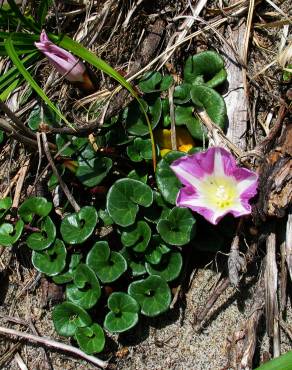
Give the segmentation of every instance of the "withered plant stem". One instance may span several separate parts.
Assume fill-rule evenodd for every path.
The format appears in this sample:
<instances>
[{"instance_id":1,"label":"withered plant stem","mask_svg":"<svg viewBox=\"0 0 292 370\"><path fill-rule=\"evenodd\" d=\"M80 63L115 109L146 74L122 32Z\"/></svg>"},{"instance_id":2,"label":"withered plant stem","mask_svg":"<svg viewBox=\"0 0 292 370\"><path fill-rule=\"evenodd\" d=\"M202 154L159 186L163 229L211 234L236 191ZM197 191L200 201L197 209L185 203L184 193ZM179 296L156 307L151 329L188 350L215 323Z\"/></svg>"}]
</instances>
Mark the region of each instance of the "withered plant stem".
<instances>
[{"instance_id":1,"label":"withered plant stem","mask_svg":"<svg viewBox=\"0 0 292 370\"><path fill-rule=\"evenodd\" d=\"M55 348L55 349L67 352L82 358L87 361L92 363L105 370L108 366L108 362L101 360L94 356L88 355L79 349L69 345L59 342L50 339L50 338L34 335L24 332L18 331L13 329L7 328L0 326L0 334L10 336L14 336L26 339L27 341L38 343L47 347Z\"/></svg>"},{"instance_id":2,"label":"withered plant stem","mask_svg":"<svg viewBox=\"0 0 292 370\"><path fill-rule=\"evenodd\" d=\"M72 206L76 213L80 211L80 207L69 190L66 184L63 180L58 171L56 167L50 152L46 135L45 133L42 133L42 137L44 150L53 172L57 178L62 189L68 200Z\"/></svg>"}]
</instances>

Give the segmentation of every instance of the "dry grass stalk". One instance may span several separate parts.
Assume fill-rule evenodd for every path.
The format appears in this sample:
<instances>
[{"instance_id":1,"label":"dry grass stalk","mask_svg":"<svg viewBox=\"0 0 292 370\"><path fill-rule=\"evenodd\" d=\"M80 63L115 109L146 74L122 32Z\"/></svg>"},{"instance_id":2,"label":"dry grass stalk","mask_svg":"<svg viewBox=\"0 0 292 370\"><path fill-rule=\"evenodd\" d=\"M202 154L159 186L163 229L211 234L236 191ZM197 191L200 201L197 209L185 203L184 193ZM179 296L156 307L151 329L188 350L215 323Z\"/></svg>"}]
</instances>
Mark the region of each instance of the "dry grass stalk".
<instances>
[{"instance_id":1,"label":"dry grass stalk","mask_svg":"<svg viewBox=\"0 0 292 370\"><path fill-rule=\"evenodd\" d=\"M288 218L286 226L286 240L285 244L286 250L286 261L290 277L291 281L292 279L292 211L290 208L290 211L288 215Z\"/></svg>"},{"instance_id":2,"label":"dry grass stalk","mask_svg":"<svg viewBox=\"0 0 292 370\"><path fill-rule=\"evenodd\" d=\"M278 320L278 315L279 311L278 304L277 292L278 276L278 271L276 261L276 234L272 231L268 236L266 244L267 250L267 259L265 271L265 311L267 332L269 337L273 338L273 343L274 357L278 356L280 351Z\"/></svg>"},{"instance_id":3,"label":"dry grass stalk","mask_svg":"<svg viewBox=\"0 0 292 370\"><path fill-rule=\"evenodd\" d=\"M243 348L242 355L238 369L241 370L252 370L252 363L256 346L257 340L257 330L260 319L263 314L263 309L265 300L264 293L264 274L262 274L258 282L256 291L255 291L253 304L251 308L251 313L246 323L244 328L242 329L245 333L244 340L244 344Z\"/></svg>"},{"instance_id":4,"label":"dry grass stalk","mask_svg":"<svg viewBox=\"0 0 292 370\"><path fill-rule=\"evenodd\" d=\"M57 342L46 337L39 336L7 328L0 326L0 334L14 337L23 338L31 342L37 343L44 346L57 349L58 350L67 352L82 358L87 361L92 363L105 370L108 366L108 362L100 360L96 357L87 354L77 348L63 343Z\"/></svg>"}]
</instances>

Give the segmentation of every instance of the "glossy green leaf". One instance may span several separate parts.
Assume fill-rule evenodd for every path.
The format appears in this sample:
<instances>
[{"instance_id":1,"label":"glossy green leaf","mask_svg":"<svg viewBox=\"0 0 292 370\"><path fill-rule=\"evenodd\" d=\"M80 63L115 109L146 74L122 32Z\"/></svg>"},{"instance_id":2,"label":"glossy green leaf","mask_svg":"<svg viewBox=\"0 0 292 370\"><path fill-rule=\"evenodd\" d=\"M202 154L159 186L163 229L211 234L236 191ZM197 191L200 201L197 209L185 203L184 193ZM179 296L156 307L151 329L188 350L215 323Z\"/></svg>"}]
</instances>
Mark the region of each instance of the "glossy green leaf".
<instances>
[{"instance_id":1,"label":"glossy green leaf","mask_svg":"<svg viewBox=\"0 0 292 370\"><path fill-rule=\"evenodd\" d=\"M47 201L47 199L42 197L30 197L23 202L19 208L18 212L20 216L24 221L29 223L32 222L34 215L38 216L43 217L47 216L50 212L52 208L52 203Z\"/></svg>"},{"instance_id":2,"label":"glossy green leaf","mask_svg":"<svg viewBox=\"0 0 292 370\"><path fill-rule=\"evenodd\" d=\"M143 276L146 272L144 257L144 253L135 253L132 249L128 248L124 248L119 252L123 255L127 262L128 266L131 270L133 278L134 277Z\"/></svg>"},{"instance_id":3,"label":"glossy green leaf","mask_svg":"<svg viewBox=\"0 0 292 370\"><path fill-rule=\"evenodd\" d=\"M132 179L140 181L145 184L147 184L148 176L148 174L146 170L144 169L135 169L131 171L130 171L128 175L129 178Z\"/></svg>"},{"instance_id":4,"label":"glossy green leaf","mask_svg":"<svg viewBox=\"0 0 292 370\"><path fill-rule=\"evenodd\" d=\"M11 207L12 205L12 201L11 197L5 197L7 198L0 199L0 218L2 218L7 212Z\"/></svg>"},{"instance_id":5,"label":"glossy green leaf","mask_svg":"<svg viewBox=\"0 0 292 370\"><path fill-rule=\"evenodd\" d=\"M9 223L4 223L0 225L0 245L5 246L10 246L14 244L20 237L22 233L24 226L24 224L22 220L18 220L15 226Z\"/></svg>"},{"instance_id":6,"label":"glossy green leaf","mask_svg":"<svg viewBox=\"0 0 292 370\"><path fill-rule=\"evenodd\" d=\"M56 237L56 228L53 222L49 216L46 216L40 223L40 232L35 232L28 236L26 242L29 248L34 249L32 250L40 251L45 249L49 247L54 241Z\"/></svg>"},{"instance_id":7,"label":"glossy green leaf","mask_svg":"<svg viewBox=\"0 0 292 370\"><path fill-rule=\"evenodd\" d=\"M165 280L158 276L153 275L143 280L135 281L129 285L128 292L139 304L141 308L141 313L146 316L154 317L164 312L168 309L171 302L171 292L169 287Z\"/></svg>"},{"instance_id":8,"label":"glossy green leaf","mask_svg":"<svg viewBox=\"0 0 292 370\"><path fill-rule=\"evenodd\" d=\"M74 335L78 327L86 327L90 325L92 321L89 315L84 309L77 305L70 302L65 302L56 306L53 310L52 315L54 326L58 334L66 337L70 337Z\"/></svg>"},{"instance_id":9,"label":"glossy green leaf","mask_svg":"<svg viewBox=\"0 0 292 370\"><path fill-rule=\"evenodd\" d=\"M60 123L60 120L56 113L48 107L44 105L42 108L40 105L36 105L32 110L29 115L28 120L28 126L34 131L38 130L39 128L40 123L43 123L51 127L55 126Z\"/></svg>"},{"instance_id":10,"label":"glossy green leaf","mask_svg":"<svg viewBox=\"0 0 292 370\"><path fill-rule=\"evenodd\" d=\"M73 274L73 283L69 283L66 288L66 295L69 300L85 309L88 309L94 306L100 297L101 293L100 285L93 270L89 266L85 264L79 264L75 270Z\"/></svg>"},{"instance_id":11,"label":"glossy green leaf","mask_svg":"<svg viewBox=\"0 0 292 370\"><path fill-rule=\"evenodd\" d=\"M68 271L65 272L56 276L53 276L53 281L57 284L62 284L70 282L73 280L73 274L75 270L81 261L82 255L78 253L73 253L71 256L71 260L70 262Z\"/></svg>"},{"instance_id":12,"label":"glossy green leaf","mask_svg":"<svg viewBox=\"0 0 292 370\"><path fill-rule=\"evenodd\" d=\"M127 269L127 263L124 257L120 253L113 251L111 251L106 241L100 241L95 243L93 247L89 252L87 256L86 262L89 267L94 271L100 280L104 283L109 283L114 281L118 279Z\"/></svg>"},{"instance_id":13,"label":"glossy green leaf","mask_svg":"<svg viewBox=\"0 0 292 370\"><path fill-rule=\"evenodd\" d=\"M170 249L163 241L160 236L161 235L153 235L150 244L145 252L145 260L152 265L156 265L159 264L164 255L168 253Z\"/></svg>"},{"instance_id":14,"label":"glossy green leaf","mask_svg":"<svg viewBox=\"0 0 292 370\"><path fill-rule=\"evenodd\" d=\"M152 151L151 140L149 139L144 140L138 137L127 147L127 154L131 160L131 161L136 162L140 162L143 160L148 160L152 159Z\"/></svg>"},{"instance_id":15,"label":"glossy green leaf","mask_svg":"<svg viewBox=\"0 0 292 370\"><path fill-rule=\"evenodd\" d=\"M88 160L84 160L83 158L78 157L78 167L76 172L76 176L82 184L86 186L91 187L98 185L108 174L112 167L112 159L105 157L94 156L96 157Z\"/></svg>"},{"instance_id":16,"label":"glossy green leaf","mask_svg":"<svg viewBox=\"0 0 292 370\"><path fill-rule=\"evenodd\" d=\"M124 114L126 125L127 131L131 134L137 136L142 136L147 135L149 131L145 117L140 105L135 101L134 101L125 109ZM154 94L148 96L144 98L145 102L144 106L145 106L146 111L150 113L150 118L152 130L156 127L159 121L161 116L162 108L161 100L159 95Z\"/></svg>"},{"instance_id":17,"label":"glossy green leaf","mask_svg":"<svg viewBox=\"0 0 292 370\"><path fill-rule=\"evenodd\" d=\"M128 226L132 225L135 221L137 213L139 209L139 205L144 207L148 207L152 204L153 198L153 194L151 188L147 185L139 181L131 179L126 178L116 181L110 189L107 195L107 209L110 216L111 216L115 223L121 226Z\"/></svg>"},{"instance_id":18,"label":"glossy green leaf","mask_svg":"<svg viewBox=\"0 0 292 370\"><path fill-rule=\"evenodd\" d=\"M183 262L182 257L180 252L172 251L172 252L165 254L158 265L153 265L149 263L145 263L146 271L147 271L149 275L157 275L164 279L165 281L169 282L175 280L179 275L180 274Z\"/></svg>"},{"instance_id":19,"label":"glossy green leaf","mask_svg":"<svg viewBox=\"0 0 292 370\"><path fill-rule=\"evenodd\" d=\"M222 129L224 129L226 121L227 114L225 102L221 95L213 89L206 86L201 86L193 86L191 92L191 96L193 103L197 106L206 110L208 114L212 121L216 124ZM187 127L193 137L202 141L204 132L200 123L199 119L192 122L187 122Z\"/></svg>"},{"instance_id":20,"label":"glossy green leaf","mask_svg":"<svg viewBox=\"0 0 292 370\"><path fill-rule=\"evenodd\" d=\"M186 154L181 152L175 151L171 151L164 156L158 163L156 171L156 180L158 188L162 195L165 200L170 203L174 205L176 201L177 193L181 187L181 183L175 175L173 171L171 170L170 165L173 161L185 155Z\"/></svg>"},{"instance_id":21,"label":"glossy green leaf","mask_svg":"<svg viewBox=\"0 0 292 370\"><path fill-rule=\"evenodd\" d=\"M276 358L272 359L271 360L256 368L255 370L292 370L292 351L290 351Z\"/></svg>"},{"instance_id":22,"label":"glossy green leaf","mask_svg":"<svg viewBox=\"0 0 292 370\"><path fill-rule=\"evenodd\" d=\"M167 97L166 99L162 99L162 121L163 127L167 127L170 126L171 122L170 115L170 111L169 100Z\"/></svg>"},{"instance_id":23,"label":"glossy green leaf","mask_svg":"<svg viewBox=\"0 0 292 370\"><path fill-rule=\"evenodd\" d=\"M99 217L102 221L104 225L104 226L108 226L113 224L114 222L112 218L110 216L107 210L102 210L101 208L98 212L98 215Z\"/></svg>"},{"instance_id":24,"label":"glossy green leaf","mask_svg":"<svg viewBox=\"0 0 292 370\"><path fill-rule=\"evenodd\" d=\"M176 125L180 126L181 125L192 125L197 124L198 119L194 116L194 108L195 107L187 105L189 106L177 106L175 109L175 119Z\"/></svg>"},{"instance_id":25,"label":"glossy green leaf","mask_svg":"<svg viewBox=\"0 0 292 370\"><path fill-rule=\"evenodd\" d=\"M223 83L227 79L227 75L226 71L224 67L224 61L222 57L217 53L213 51L205 51L198 54L189 57L186 62L184 69L184 78L185 82L195 85L201 84L205 84L210 87L213 88Z\"/></svg>"},{"instance_id":26,"label":"glossy green leaf","mask_svg":"<svg viewBox=\"0 0 292 370\"><path fill-rule=\"evenodd\" d=\"M167 90L171 85L173 83L173 79L171 75L162 76L160 72L150 71L145 74L140 81L138 85L142 92L147 93L158 92Z\"/></svg>"},{"instance_id":27,"label":"glossy green leaf","mask_svg":"<svg viewBox=\"0 0 292 370\"><path fill-rule=\"evenodd\" d=\"M121 237L122 244L126 247L130 247L136 252L144 252L146 249L150 240L151 236L151 229L148 224L144 221L138 221L137 224L130 226L129 228L122 232Z\"/></svg>"},{"instance_id":28,"label":"glossy green leaf","mask_svg":"<svg viewBox=\"0 0 292 370\"><path fill-rule=\"evenodd\" d=\"M66 258L67 252L64 244L60 239L56 239L53 245L47 249L43 251L33 251L32 256L32 262L35 268L39 271L49 276L53 276L58 274L65 268L66 262Z\"/></svg>"},{"instance_id":29,"label":"glossy green leaf","mask_svg":"<svg viewBox=\"0 0 292 370\"><path fill-rule=\"evenodd\" d=\"M182 83L181 85L177 85L174 90L173 96L175 105L176 104L184 104L190 101L191 97L190 95L190 91L192 87L192 85L188 83Z\"/></svg>"},{"instance_id":30,"label":"glossy green leaf","mask_svg":"<svg viewBox=\"0 0 292 370\"><path fill-rule=\"evenodd\" d=\"M95 323L90 326L77 328L76 332L75 333L75 337L79 346L81 350L88 354L92 354L101 352L104 348L105 342L105 336L102 328L96 323Z\"/></svg>"},{"instance_id":31,"label":"glossy green leaf","mask_svg":"<svg viewBox=\"0 0 292 370\"><path fill-rule=\"evenodd\" d=\"M78 244L82 243L90 237L94 230L96 226L98 219L97 212L95 208L90 206L82 207L78 213L73 213L68 215L63 218L60 229L61 234L64 241L70 244Z\"/></svg>"},{"instance_id":32,"label":"glossy green leaf","mask_svg":"<svg viewBox=\"0 0 292 370\"><path fill-rule=\"evenodd\" d=\"M104 325L105 329L113 333L118 333L126 331L130 329L136 325L138 321L138 314L140 309L139 305L135 299L129 295L125 293L119 292L115 292L110 295L108 302L108 307L110 311L105 318Z\"/></svg>"},{"instance_id":33,"label":"glossy green leaf","mask_svg":"<svg viewBox=\"0 0 292 370\"><path fill-rule=\"evenodd\" d=\"M164 241L169 244L174 245L181 246L189 243L194 236L195 226L196 221L193 216L189 209L185 208L174 207L171 211L169 215L166 219L160 219L157 225L157 230L161 236Z\"/></svg>"}]
</instances>

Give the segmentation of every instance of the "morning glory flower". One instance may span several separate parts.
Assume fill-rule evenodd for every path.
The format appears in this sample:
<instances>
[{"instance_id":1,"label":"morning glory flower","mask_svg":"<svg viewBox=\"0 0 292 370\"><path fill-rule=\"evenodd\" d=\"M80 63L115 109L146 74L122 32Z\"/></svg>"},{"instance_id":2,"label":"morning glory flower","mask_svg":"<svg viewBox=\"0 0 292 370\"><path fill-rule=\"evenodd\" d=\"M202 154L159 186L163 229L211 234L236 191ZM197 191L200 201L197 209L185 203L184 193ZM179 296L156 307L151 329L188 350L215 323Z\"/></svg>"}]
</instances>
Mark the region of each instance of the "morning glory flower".
<instances>
[{"instance_id":1,"label":"morning glory flower","mask_svg":"<svg viewBox=\"0 0 292 370\"><path fill-rule=\"evenodd\" d=\"M187 207L200 214L207 220L213 224L217 224L226 214L230 213L237 217L251 213L251 208L249 201L257 193L257 182L258 178L257 174L245 168L238 167L234 158L230 152L220 147L211 147L207 151L185 156L174 161L170 166L184 187L180 189L176 201L177 207Z\"/></svg>"},{"instance_id":2,"label":"morning glory flower","mask_svg":"<svg viewBox=\"0 0 292 370\"><path fill-rule=\"evenodd\" d=\"M88 89L92 89L92 83L89 78L87 74L85 65L77 58L69 52L59 47L50 41L44 30L40 34L40 42L35 42L35 46L47 57L49 61L56 69L61 75L65 76L66 79L71 82L76 82L85 84L87 86L81 86Z\"/></svg>"}]
</instances>

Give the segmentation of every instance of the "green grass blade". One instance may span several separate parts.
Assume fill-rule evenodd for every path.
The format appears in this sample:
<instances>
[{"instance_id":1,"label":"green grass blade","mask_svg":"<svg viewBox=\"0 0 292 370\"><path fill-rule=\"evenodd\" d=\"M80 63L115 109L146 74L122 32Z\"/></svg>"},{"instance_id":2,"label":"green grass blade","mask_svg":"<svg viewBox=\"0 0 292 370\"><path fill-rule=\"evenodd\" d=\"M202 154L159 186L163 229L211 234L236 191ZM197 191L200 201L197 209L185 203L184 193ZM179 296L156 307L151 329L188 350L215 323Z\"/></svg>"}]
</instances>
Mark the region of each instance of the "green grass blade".
<instances>
[{"instance_id":1,"label":"green grass blade","mask_svg":"<svg viewBox=\"0 0 292 370\"><path fill-rule=\"evenodd\" d=\"M269 361L254 370L292 370L292 351L291 351L287 353L280 356L280 357L273 359Z\"/></svg>"},{"instance_id":2,"label":"green grass blade","mask_svg":"<svg viewBox=\"0 0 292 370\"><path fill-rule=\"evenodd\" d=\"M8 97L11 92L18 87L18 86L23 80L24 79L17 78L12 81L12 82L4 91L0 93L0 101L5 101Z\"/></svg>"},{"instance_id":3,"label":"green grass blade","mask_svg":"<svg viewBox=\"0 0 292 370\"><path fill-rule=\"evenodd\" d=\"M33 20L27 17L22 14L14 0L7 0L8 3L11 9L20 22L24 24L23 25L27 26L28 28L29 29L38 33L40 32L40 29Z\"/></svg>"},{"instance_id":4,"label":"green grass blade","mask_svg":"<svg viewBox=\"0 0 292 370\"><path fill-rule=\"evenodd\" d=\"M39 5L37 15L38 13L38 23L40 24L41 28L45 22L46 17L49 9L53 2L53 0L41 0Z\"/></svg>"},{"instance_id":5,"label":"green grass blade","mask_svg":"<svg viewBox=\"0 0 292 370\"><path fill-rule=\"evenodd\" d=\"M14 66L13 65L6 73L1 76L0 77L0 91L1 91L14 81L17 77L18 79L20 74L18 69ZM24 66L27 68L36 60L37 60L39 56L37 51L34 51L34 52L30 54L21 60Z\"/></svg>"},{"instance_id":6,"label":"green grass blade","mask_svg":"<svg viewBox=\"0 0 292 370\"><path fill-rule=\"evenodd\" d=\"M11 38L10 37L5 40L5 46L7 53L11 59L15 66L17 68L24 78L36 92L53 111L68 125L72 128L72 126L59 110L56 107L47 96L31 75L27 70L19 58L16 52Z\"/></svg>"},{"instance_id":7,"label":"green grass blade","mask_svg":"<svg viewBox=\"0 0 292 370\"><path fill-rule=\"evenodd\" d=\"M139 103L142 112L144 113L148 127L150 137L152 145L153 161L154 170L156 166L156 151L154 139L152 130L150 122L148 116L140 99L135 91L129 82L114 69L103 60L99 58L93 53L84 47L79 43L73 40L66 36L63 36L59 42L59 46L64 48L70 51L77 56L83 60L85 60L92 65L101 70L108 75L117 81L121 85L128 90L131 94ZM50 35L50 36L56 40L56 36Z\"/></svg>"}]
</instances>

